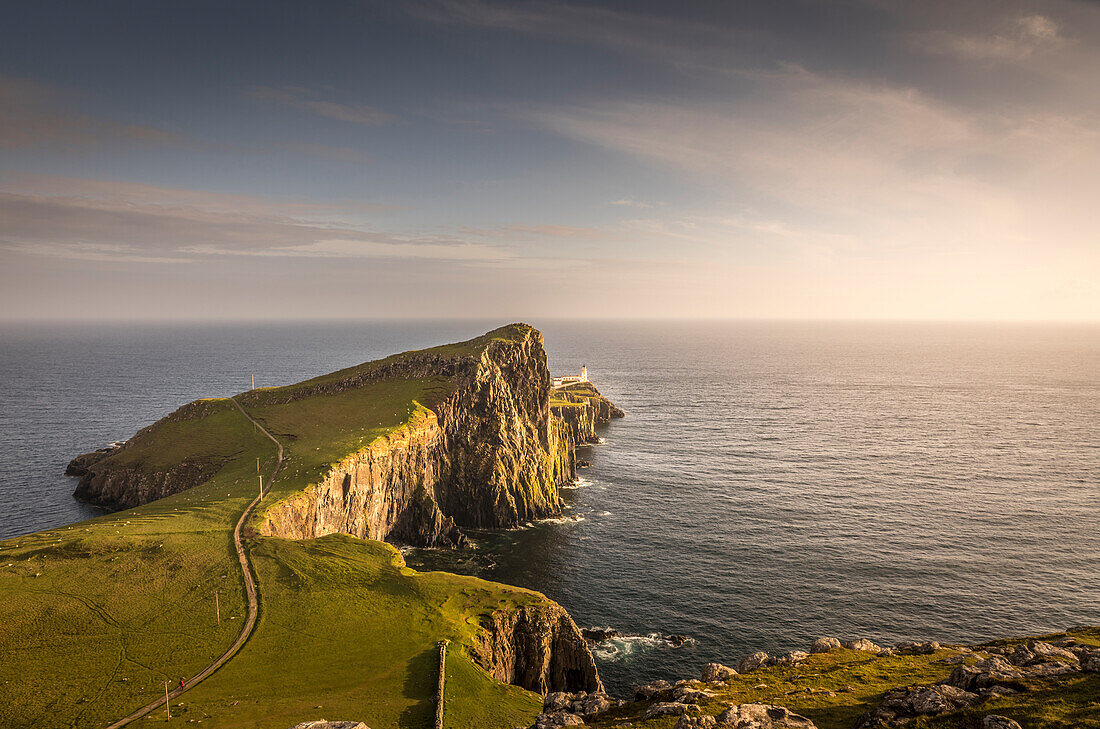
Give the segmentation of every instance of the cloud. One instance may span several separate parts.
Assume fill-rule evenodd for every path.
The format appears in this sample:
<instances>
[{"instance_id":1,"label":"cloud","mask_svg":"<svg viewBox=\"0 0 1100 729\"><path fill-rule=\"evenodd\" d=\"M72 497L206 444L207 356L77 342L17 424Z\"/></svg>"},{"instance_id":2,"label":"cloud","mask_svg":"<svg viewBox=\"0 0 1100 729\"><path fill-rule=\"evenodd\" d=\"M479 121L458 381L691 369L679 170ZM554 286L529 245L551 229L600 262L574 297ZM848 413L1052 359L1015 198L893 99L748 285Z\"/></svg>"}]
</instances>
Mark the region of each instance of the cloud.
<instances>
[{"instance_id":1,"label":"cloud","mask_svg":"<svg viewBox=\"0 0 1100 729\"><path fill-rule=\"evenodd\" d=\"M1059 24L1050 17L1036 13L1002 20L1000 31L979 33L962 33L950 30L936 30L914 35L913 43L916 48L930 54L948 55L981 62L1024 61L1036 54L1057 50L1068 42L1061 34Z\"/></svg>"},{"instance_id":2,"label":"cloud","mask_svg":"<svg viewBox=\"0 0 1100 729\"><path fill-rule=\"evenodd\" d=\"M280 204L253 197L116 182L42 176L22 176L23 189L9 180L0 185L0 250L13 253L86 260L152 263L174 263L226 255L306 258L389 259L433 259L471 263L503 260L516 255L509 246L475 243L452 236L428 236L371 230L349 224L340 217L347 211L334 205Z\"/></svg>"},{"instance_id":3,"label":"cloud","mask_svg":"<svg viewBox=\"0 0 1100 729\"><path fill-rule=\"evenodd\" d=\"M0 148L9 149L71 148L103 145L114 142L134 143L156 145L186 143L186 137L175 132L150 126L130 124L80 113L70 108L77 95L29 80L0 75Z\"/></svg>"},{"instance_id":4,"label":"cloud","mask_svg":"<svg viewBox=\"0 0 1100 729\"><path fill-rule=\"evenodd\" d=\"M366 105L356 104L343 104L318 98L318 93L312 90L294 86L271 87L271 86L251 86L247 91L247 95L253 100L272 103L304 111L324 117L366 126L379 126L395 121L398 117Z\"/></svg>"},{"instance_id":5,"label":"cloud","mask_svg":"<svg viewBox=\"0 0 1100 729\"><path fill-rule=\"evenodd\" d=\"M609 201L608 205L640 208L651 208L655 206L653 204L629 199L616 199L618 200Z\"/></svg>"},{"instance_id":6,"label":"cloud","mask_svg":"<svg viewBox=\"0 0 1100 729\"><path fill-rule=\"evenodd\" d=\"M1066 227L1043 203L1078 208L1068 219L1078 219L1090 204L1086 199L1100 191L1094 171L1100 164L1100 126L1093 117L1058 110L1021 107L987 112L958 108L913 87L819 75L793 65L759 83L750 97L731 102L605 101L571 107L518 107L516 115L554 133L664 166L683 180L705 185L726 209L756 208L775 219L800 221L799 228L875 240L877 248L966 245L995 240L1012 243L1035 233L1024 217L1039 212L1054 232Z\"/></svg>"}]
</instances>

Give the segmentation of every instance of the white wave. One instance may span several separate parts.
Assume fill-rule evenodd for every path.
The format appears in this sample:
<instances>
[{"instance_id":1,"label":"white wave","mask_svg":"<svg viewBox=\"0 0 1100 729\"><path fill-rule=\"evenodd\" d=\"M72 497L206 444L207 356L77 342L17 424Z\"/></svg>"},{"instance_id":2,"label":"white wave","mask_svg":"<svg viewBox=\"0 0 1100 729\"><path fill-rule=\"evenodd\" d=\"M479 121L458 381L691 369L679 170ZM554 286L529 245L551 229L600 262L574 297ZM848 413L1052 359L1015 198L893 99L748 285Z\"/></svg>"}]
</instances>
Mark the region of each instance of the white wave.
<instances>
[{"instance_id":1,"label":"white wave","mask_svg":"<svg viewBox=\"0 0 1100 729\"><path fill-rule=\"evenodd\" d=\"M593 483L590 479L583 477L578 477L571 483L563 484L558 488L565 490L573 490L587 487Z\"/></svg>"},{"instance_id":2,"label":"white wave","mask_svg":"<svg viewBox=\"0 0 1100 729\"><path fill-rule=\"evenodd\" d=\"M622 635L594 644L591 649L594 656L600 660L613 662L624 660L634 655L654 649L679 647L669 636L658 633L651 633L644 635ZM695 644L695 640L691 638L684 638L680 645ZM602 627L597 630L610 630L610 628Z\"/></svg>"},{"instance_id":3,"label":"white wave","mask_svg":"<svg viewBox=\"0 0 1100 729\"><path fill-rule=\"evenodd\" d=\"M603 517L607 517L612 515L612 513L608 511L602 511L597 513L597 516Z\"/></svg>"},{"instance_id":4,"label":"white wave","mask_svg":"<svg viewBox=\"0 0 1100 729\"><path fill-rule=\"evenodd\" d=\"M564 515L560 517L545 518L538 520L538 524L563 524L580 522L585 520L585 517L581 516L568 516Z\"/></svg>"}]
</instances>

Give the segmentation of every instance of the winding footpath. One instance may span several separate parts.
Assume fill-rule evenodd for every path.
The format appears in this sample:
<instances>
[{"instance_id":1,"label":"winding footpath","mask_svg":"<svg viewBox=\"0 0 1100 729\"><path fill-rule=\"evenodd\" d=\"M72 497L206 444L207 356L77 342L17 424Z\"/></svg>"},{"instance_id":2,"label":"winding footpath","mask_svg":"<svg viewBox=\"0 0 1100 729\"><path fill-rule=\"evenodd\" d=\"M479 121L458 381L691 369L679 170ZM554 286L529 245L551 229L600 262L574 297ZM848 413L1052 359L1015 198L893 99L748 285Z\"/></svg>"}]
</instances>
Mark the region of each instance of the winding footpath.
<instances>
[{"instance_id":1,"label":"winding footpath","mask_svg":"<svg viewBox=\"0 0 1100 729\"><path fill-rule=\"evenodd\" d=\"M262 498L262 492L251 501L238 520L233 531L233 540L243 573L248 601L248 616L240 634L232 645L222 654L197 674L186 681L186 688L178 687L168 693L167 698L159 698L124 718L108 726L107 729L115 729L125 726L164 705L168 701L176 698L211 675L234 656L249 638L257 621L259 604L256 586L250 561L241 541L241 530L252 511ZM229 398L241 413L278 447L276 466L268 482L269 489L283 464L284 453L282 444L245 411L235 398Z\"/></svg>"}]
</instances>

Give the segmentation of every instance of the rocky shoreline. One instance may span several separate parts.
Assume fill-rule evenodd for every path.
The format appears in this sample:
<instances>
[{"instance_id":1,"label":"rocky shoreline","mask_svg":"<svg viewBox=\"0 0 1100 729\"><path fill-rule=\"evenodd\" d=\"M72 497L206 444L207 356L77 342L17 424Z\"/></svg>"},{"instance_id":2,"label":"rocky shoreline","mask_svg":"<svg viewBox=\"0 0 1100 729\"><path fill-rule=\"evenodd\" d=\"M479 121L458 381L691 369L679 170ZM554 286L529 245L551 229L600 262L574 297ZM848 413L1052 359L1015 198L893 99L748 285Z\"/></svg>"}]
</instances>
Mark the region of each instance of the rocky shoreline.
<instances>
[{"instance_id":1,"label":"rocky shoreline","mask_svg":"<svg viewBox=\"0 0 1100 729\"><path fill-rule=\"evenodd\" d=\"M928 720L965 711L978 712L987 701L1050 689L1061 679L1088 674L1100 674L1100 628L1075 628L1088 634L1090 642L1067 636L1050 642L1033 638L1006 645L942 645L937 642L905 642L885 648L865 639L843 642L833 637L817 639L806 651L792 651L775 657L760 651L743 658L733 667L717 663L705 664L698 679L661 680L637 687L631 700L616 699L602 692L554 693L547 695L540 715L530 729L548 729L594 723L614 727L645 727L674 716L674 729L729 727L736 729L818 729L814 721L779 704L759 702L725 703L732 681L758 674L762 680L774 680L778 677L763 675L772 666L821 671L814 660L849 651L865 671L879 660L900 657L918 657L952 670L942 681L924 684L909 684L885 689L875 706L859 714L852 725L853 729L879 729L904 726L918 719ZM779 697L814 696L828 698L856 691L851 685L833 690L804 685L822 673L788 673L783 681L798 685L779 693ZM991 711L975 719L985 729L1020 729L1020 723L1009 717ZM753 688L768 689L768 684L760 683Z\"/></svg>"}]
</instances>

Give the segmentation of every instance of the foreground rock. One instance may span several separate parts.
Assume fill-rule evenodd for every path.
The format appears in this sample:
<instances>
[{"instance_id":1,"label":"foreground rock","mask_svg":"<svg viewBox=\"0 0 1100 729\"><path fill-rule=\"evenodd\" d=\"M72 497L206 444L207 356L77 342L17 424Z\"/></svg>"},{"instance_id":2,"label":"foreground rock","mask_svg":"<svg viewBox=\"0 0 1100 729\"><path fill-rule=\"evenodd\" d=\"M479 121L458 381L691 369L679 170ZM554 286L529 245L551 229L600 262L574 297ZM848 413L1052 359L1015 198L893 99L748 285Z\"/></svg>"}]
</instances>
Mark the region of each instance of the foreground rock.
<instances>
[{"instance_id":1,"label":"foreground rock","mask_svg":"<svg viewBox=\"0 0 1100 729\"><path fill-rule=\"evenodd\" d=\"M484 620L472 651L473 659L499 681L516 685L541 694L573 691L602 692L603 688L592 654L581 632L564 608L547 600L518 608L494 612Z\"/></svg>"},{"instance_id":2,"label":"foreground rock","mask_svg":"<svg viewBox=\"0 0 1100 729\"><path fill-rule=\"evenodd\" d=\"M320 720L303 722L296 725L291 729L370 729L364 723L353 721L336 721L332 722L322 719Z\"/></svg>"},{"instance_id":3,"label":"foreground rock","mask_svg":"<svg viewBox=\"0 0 1100 729\"><path fill-rule=\"evenodd\" d=\"M949 685L937 685L933 686L917 686L892 689L886 692L883 702L875 709L864 714L857 720L856 729L867 729L877 727L892 727L907 723L916 717L936 715L973 706L981 702L983 698L977 694Z\"/></svg>"},{"instance_id":4,"label":"foreground rock","mask_svg":"<svg viewBox=\"0 0 1100 729\"><path fill-rule=\"evenodd\" d=\"M530 729L548 729L567 726L579 726L613 708L620 706L624 702L614 699L601 691L589 693L583 691L576 693L558 692L550 693L545 697L543 709Z\"/></svg>"},{"instance_id":5,"label":"foreground rock","mask_svg":"<svg viewBox=\"0 0 1100 729\"><path fill-rule=\"evenodd\" d=\"M705 665L701 673L701 680L705 682L725 681L738 673L738 671L734 669L721 664L712 662Z\"/></svg>"},{"instance_id":6,"label":"foreground rock","mask_svg":"<svg viewBox=\"0 0 1100 729\"><path fill-rule=\"evenodd\" d=\"M682 716L675 725L673 729L693 729L707 727L728 727L732 729L816 729L816 725L808 718L791 712L786 708L773 705L752 703L731 706L716 716Z\"/></svg>"}]
</instances>

